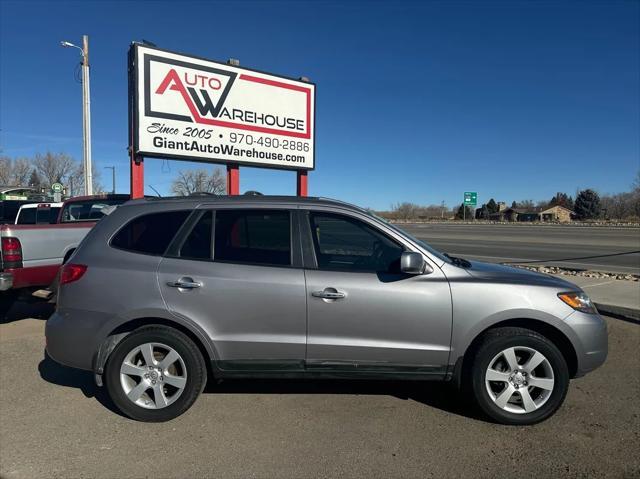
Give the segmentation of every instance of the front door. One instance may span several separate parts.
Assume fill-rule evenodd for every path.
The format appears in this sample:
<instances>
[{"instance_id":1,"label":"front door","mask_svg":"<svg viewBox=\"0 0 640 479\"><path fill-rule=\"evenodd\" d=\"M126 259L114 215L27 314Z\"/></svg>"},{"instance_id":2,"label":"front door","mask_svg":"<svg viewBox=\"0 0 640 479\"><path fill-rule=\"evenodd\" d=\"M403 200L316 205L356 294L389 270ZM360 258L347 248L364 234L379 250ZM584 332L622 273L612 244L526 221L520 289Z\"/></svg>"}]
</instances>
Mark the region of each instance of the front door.
<instances>
[{"instance_id":1,"label":"front door","mask_svg":"<svg viewBox=\"0 0 640 479\"><path fill-rule=\"evenodd\" d=\"M401 274L399 267L401 252L408 248L372 224L354 216L312 210L308 215L309 228L315 252L317 269L306 269L308 325L307 368L316 368L365 372L410 372L440 375L445 373L449 355L452 317L451 295L447 280L437 266L431 274L417 275Z\"/></svg>"},{"instance_id":2,"label":"front door","mask_svg":"<svg viewBox=\"0 0 640 479\"><path fill-rule=\"evenodd\" d=\"M158 280L165 301L172 312L186 317L204 327L215 349L219 367L224 370L264 371L303 369L306 343L306 310L304 272L292 264L291 213L287 210L253 210L219 209L203 212L191 231L185 235L182 244L175 246L172 256L163 258L158 271Z\"/></svg>"}]
</instances>

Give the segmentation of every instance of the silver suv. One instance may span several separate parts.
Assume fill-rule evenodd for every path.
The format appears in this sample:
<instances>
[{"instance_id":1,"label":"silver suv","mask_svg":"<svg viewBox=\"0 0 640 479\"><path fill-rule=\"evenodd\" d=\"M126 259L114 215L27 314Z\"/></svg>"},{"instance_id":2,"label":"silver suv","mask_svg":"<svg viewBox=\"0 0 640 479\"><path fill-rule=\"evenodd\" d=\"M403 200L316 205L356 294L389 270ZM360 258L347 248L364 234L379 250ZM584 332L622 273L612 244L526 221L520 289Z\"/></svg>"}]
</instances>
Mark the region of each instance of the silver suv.
<instances>
[{"instance_id":1,"label":"silver suv","mask_svg":"<svg viewBox=\"0 0 640 479\"><path fill-rule=\"evenodd\" d=\"M46 324L47 353L61 364L93 371L98 385L105 384L115 405L129 417L144 421L166 421L183 413L193 404L209 377L322 377L404 379L451 381L472 392L480 408L493 420L508 424L532 424L548 418L562 405L571 379L601 366L607 355L607 327L588 298L577 286L556 278L506 266L476 262L444 255L407 233L360 208L334 200L314 198L253 196L173 199L142 199L128 202L97 223L62 270L57 309Z\"/></svg>"}]
</instances>

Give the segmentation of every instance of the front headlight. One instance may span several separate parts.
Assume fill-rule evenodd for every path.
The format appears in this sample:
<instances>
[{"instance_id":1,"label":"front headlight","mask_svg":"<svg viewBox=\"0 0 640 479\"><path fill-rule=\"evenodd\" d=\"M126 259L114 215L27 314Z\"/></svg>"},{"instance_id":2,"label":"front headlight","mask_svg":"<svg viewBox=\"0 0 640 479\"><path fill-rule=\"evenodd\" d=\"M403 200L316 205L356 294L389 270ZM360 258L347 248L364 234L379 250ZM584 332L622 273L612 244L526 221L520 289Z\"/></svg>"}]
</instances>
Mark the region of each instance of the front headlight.
<instances>
[{"instance_id":1,"label":"front headlight","mask_svg":"<svg viewBox=\"0 0 640 479\"><path fill-rule=\"evenodd\" d=\"M575 310L586 313L594 314L598 312L588 296L583 292L568 292L566 293L559 293L558 298Z\"/></svg>"}]
</instances>

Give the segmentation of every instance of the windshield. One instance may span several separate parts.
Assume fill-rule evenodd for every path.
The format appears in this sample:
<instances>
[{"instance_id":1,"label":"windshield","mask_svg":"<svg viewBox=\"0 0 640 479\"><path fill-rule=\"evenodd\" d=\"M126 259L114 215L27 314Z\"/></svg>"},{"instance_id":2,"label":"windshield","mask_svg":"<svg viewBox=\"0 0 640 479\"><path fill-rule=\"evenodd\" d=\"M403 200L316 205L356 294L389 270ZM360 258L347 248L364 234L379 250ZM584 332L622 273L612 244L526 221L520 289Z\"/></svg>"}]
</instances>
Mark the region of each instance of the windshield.
<instances>
[{"instance_id":1,"label":"windshield","mask_svg":"<svg viewBox=\"0 0 640 479\"><path fill-rule=\"evenodd\" d=\"M430 245L412 235L405 230L400 228L387 220L371 212L366 212L371 216L376 219L384 223L389 227L418 244L423 248L436 257L444 262L451 263L450 259L442 253L434 248Z\"/></svg>"}]
</instances>

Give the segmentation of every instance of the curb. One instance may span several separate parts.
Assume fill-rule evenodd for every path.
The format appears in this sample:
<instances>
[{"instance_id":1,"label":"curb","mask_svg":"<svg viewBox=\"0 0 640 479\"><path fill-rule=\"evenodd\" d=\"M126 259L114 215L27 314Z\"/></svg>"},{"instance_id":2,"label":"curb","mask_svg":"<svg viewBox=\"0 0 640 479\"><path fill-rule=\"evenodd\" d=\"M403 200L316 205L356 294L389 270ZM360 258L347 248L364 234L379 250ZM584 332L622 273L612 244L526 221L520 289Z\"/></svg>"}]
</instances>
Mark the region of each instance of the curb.
<instances>
[{"instance_id":1,"label":"curb","mask_svg":"<svg viewBox=\"0 0 640 479\"><path fill-rule=\"evenodd\" d=\"M598 303L594 303L599 313L606 315L610 315L618 318L640 324L640 310L636 309L613 305Z\"/></svg>"}]
</instances>

